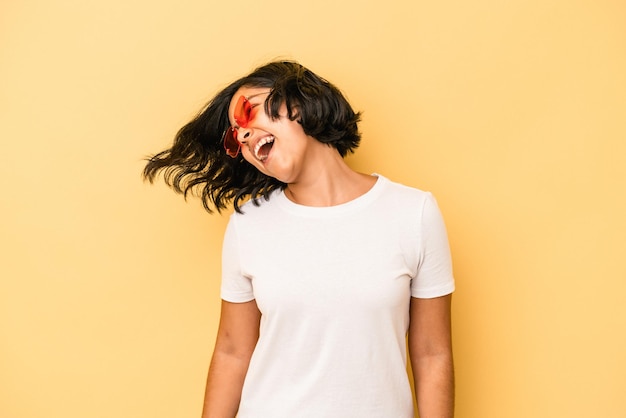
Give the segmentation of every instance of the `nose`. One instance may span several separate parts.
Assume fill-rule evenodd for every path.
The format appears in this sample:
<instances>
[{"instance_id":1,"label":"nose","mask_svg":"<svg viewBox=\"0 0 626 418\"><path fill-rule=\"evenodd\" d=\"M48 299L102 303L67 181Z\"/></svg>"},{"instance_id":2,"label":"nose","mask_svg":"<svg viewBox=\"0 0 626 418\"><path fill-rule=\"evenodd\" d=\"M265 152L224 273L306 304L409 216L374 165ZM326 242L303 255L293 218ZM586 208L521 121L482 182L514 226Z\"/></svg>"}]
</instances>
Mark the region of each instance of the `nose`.
<instances>
[{"instance_id":1,"label":"nose","mask_svg":"<svg viewBox=\"0 0 626 418\"><path fill-rule=\"evenodd\" d=\"M252 135L252 129L250 128L238 127L237 130L237 139L244 145L247 141Z\"/></svg>"}]
</instances>

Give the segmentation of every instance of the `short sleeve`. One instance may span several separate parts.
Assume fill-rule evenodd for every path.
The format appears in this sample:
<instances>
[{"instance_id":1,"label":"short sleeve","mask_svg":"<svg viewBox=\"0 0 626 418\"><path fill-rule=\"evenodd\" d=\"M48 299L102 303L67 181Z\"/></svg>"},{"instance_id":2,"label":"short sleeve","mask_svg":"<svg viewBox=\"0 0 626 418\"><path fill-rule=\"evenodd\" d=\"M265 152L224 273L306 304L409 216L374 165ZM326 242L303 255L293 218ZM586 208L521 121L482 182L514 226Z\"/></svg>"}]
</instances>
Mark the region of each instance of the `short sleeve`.
<instances>
[{"instance_id":1,"label":"short sleeve","mask_svg":"<svg viewBox=\"0 0 626 418\"><path fill-rule=\"evenodd\" d=\"M250 301L254 299L252 284L250 279L245 277L242 273L240 254L240 246L237 231L236 218L236 214L233 214L228 223L224 237L222 251L222 271L221 298L226 301L236 303L241 303Z\"/></svg>"},{"instance_id":2,"label":"short sleeve","mask_svg":"<svg viewBox=\"0 0 626 418\"><path fill-rule=\"evenodd\" d=\"M420 249L418 271L411 284L411 296L418 298L434 298L452 293L455 288L450 251L446 228L440 210L434 197L429 192L424 202L421 215L421 224Z\"/></svg>"}]
</instances>

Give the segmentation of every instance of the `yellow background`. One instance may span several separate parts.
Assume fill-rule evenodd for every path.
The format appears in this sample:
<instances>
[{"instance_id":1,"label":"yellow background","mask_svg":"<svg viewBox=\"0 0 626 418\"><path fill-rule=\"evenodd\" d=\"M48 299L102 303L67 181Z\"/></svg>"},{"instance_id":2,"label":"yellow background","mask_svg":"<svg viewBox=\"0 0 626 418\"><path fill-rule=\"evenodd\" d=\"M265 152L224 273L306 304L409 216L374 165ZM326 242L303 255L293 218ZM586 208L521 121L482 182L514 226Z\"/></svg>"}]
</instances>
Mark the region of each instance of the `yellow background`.
<instances>
[{"instance_id":1,"label":"yellow background","mask_svg":"<svg viewBox=\"0 0 626 418\"><path fill-rule=\"evenodd\" d=\"M25 0L0 4L1 263L0 270L0 412L1 418L198 417L218 316L221 236L228 216L208 216L196 200L186 203L162 184L150 187L139 180L144 156L167 147L175 133L218 89L265 61L279 57L296 59L341 87L356 108L363 111L363 146L348 162L361 171L382 173L391 179L434 192L448 224L458 288L453 306L458 418L625 417L626 376L626 163L626 5L618 0L412 1L323 0L315 2L271 1Z\"/></svg>"}]
</instances>

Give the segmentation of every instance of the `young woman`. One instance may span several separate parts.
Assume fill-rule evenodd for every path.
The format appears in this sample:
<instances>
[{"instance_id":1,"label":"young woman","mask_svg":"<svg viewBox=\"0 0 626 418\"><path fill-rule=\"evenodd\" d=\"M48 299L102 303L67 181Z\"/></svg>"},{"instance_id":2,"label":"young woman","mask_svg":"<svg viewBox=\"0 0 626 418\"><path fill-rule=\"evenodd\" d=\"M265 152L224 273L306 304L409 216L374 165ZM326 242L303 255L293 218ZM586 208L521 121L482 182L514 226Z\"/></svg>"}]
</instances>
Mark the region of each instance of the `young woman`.
<instances>
[{"instance_id":1,"label":"young woman","mask_svg":"<svg viewBox=\"0 0 626 418\"><path fill-rule=\"evenodd\" d=\"M203 418L408 418L413 417L413 401L406 369L407 334L420 418L448 418L453 416L453 368L450 329L450 305L454 284L445 227L432 194L392 182L383 176L354 172L342 158L355 150L361 140L357 125L360 118L336 87L296 62L283 61L266 64L220 91L199 115L179 131L172 147L150 158L143 175L151 181L163 170L166 182L181 194L199 188L207 211L226 209L232 202L235 210L228 225L223 246L221 319L207 381Z\"/></svg>"}]
</instances>

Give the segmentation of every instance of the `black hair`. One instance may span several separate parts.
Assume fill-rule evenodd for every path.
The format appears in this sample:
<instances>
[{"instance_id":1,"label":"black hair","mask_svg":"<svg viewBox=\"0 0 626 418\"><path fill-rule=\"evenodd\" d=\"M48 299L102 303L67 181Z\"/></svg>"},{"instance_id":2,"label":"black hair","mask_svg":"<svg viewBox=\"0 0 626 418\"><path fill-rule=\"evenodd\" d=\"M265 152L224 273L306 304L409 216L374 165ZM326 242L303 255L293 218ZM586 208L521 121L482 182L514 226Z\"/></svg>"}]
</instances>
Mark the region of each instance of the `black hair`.
<instances>
[{"instance_id":1,"label":"black hair","mask_svg":"<svg viewBox=\"0 0 626 418\"><path fill-rule=\"evenodd\" d=\"M287 117L291 120L298 120L306 134L335 148L343 158L358 147L360 140L358 125L360 114L355 112L338 88L298 63L291 61L275 61L262 66L224 88L188 123L179 130L171 147L150 157L143 171L143 177L152 183L158 174L163 170L165 183L186 197L191 192L199 191L205 209L211 213L215 208L219 212L232 202L236 211L240 212L241 201L251 196L258 205L258 196L268 199L271 192L277 189L286 188L285 184L260 172L239 154L236 158L228 157L222 145L223 132L229 127L228 108L233 95L242 87L265 87L271 90L264 104L266 113L273 119L278 119L280 107L285 103L287 110Z\"/></svg>"}]
</instances>

